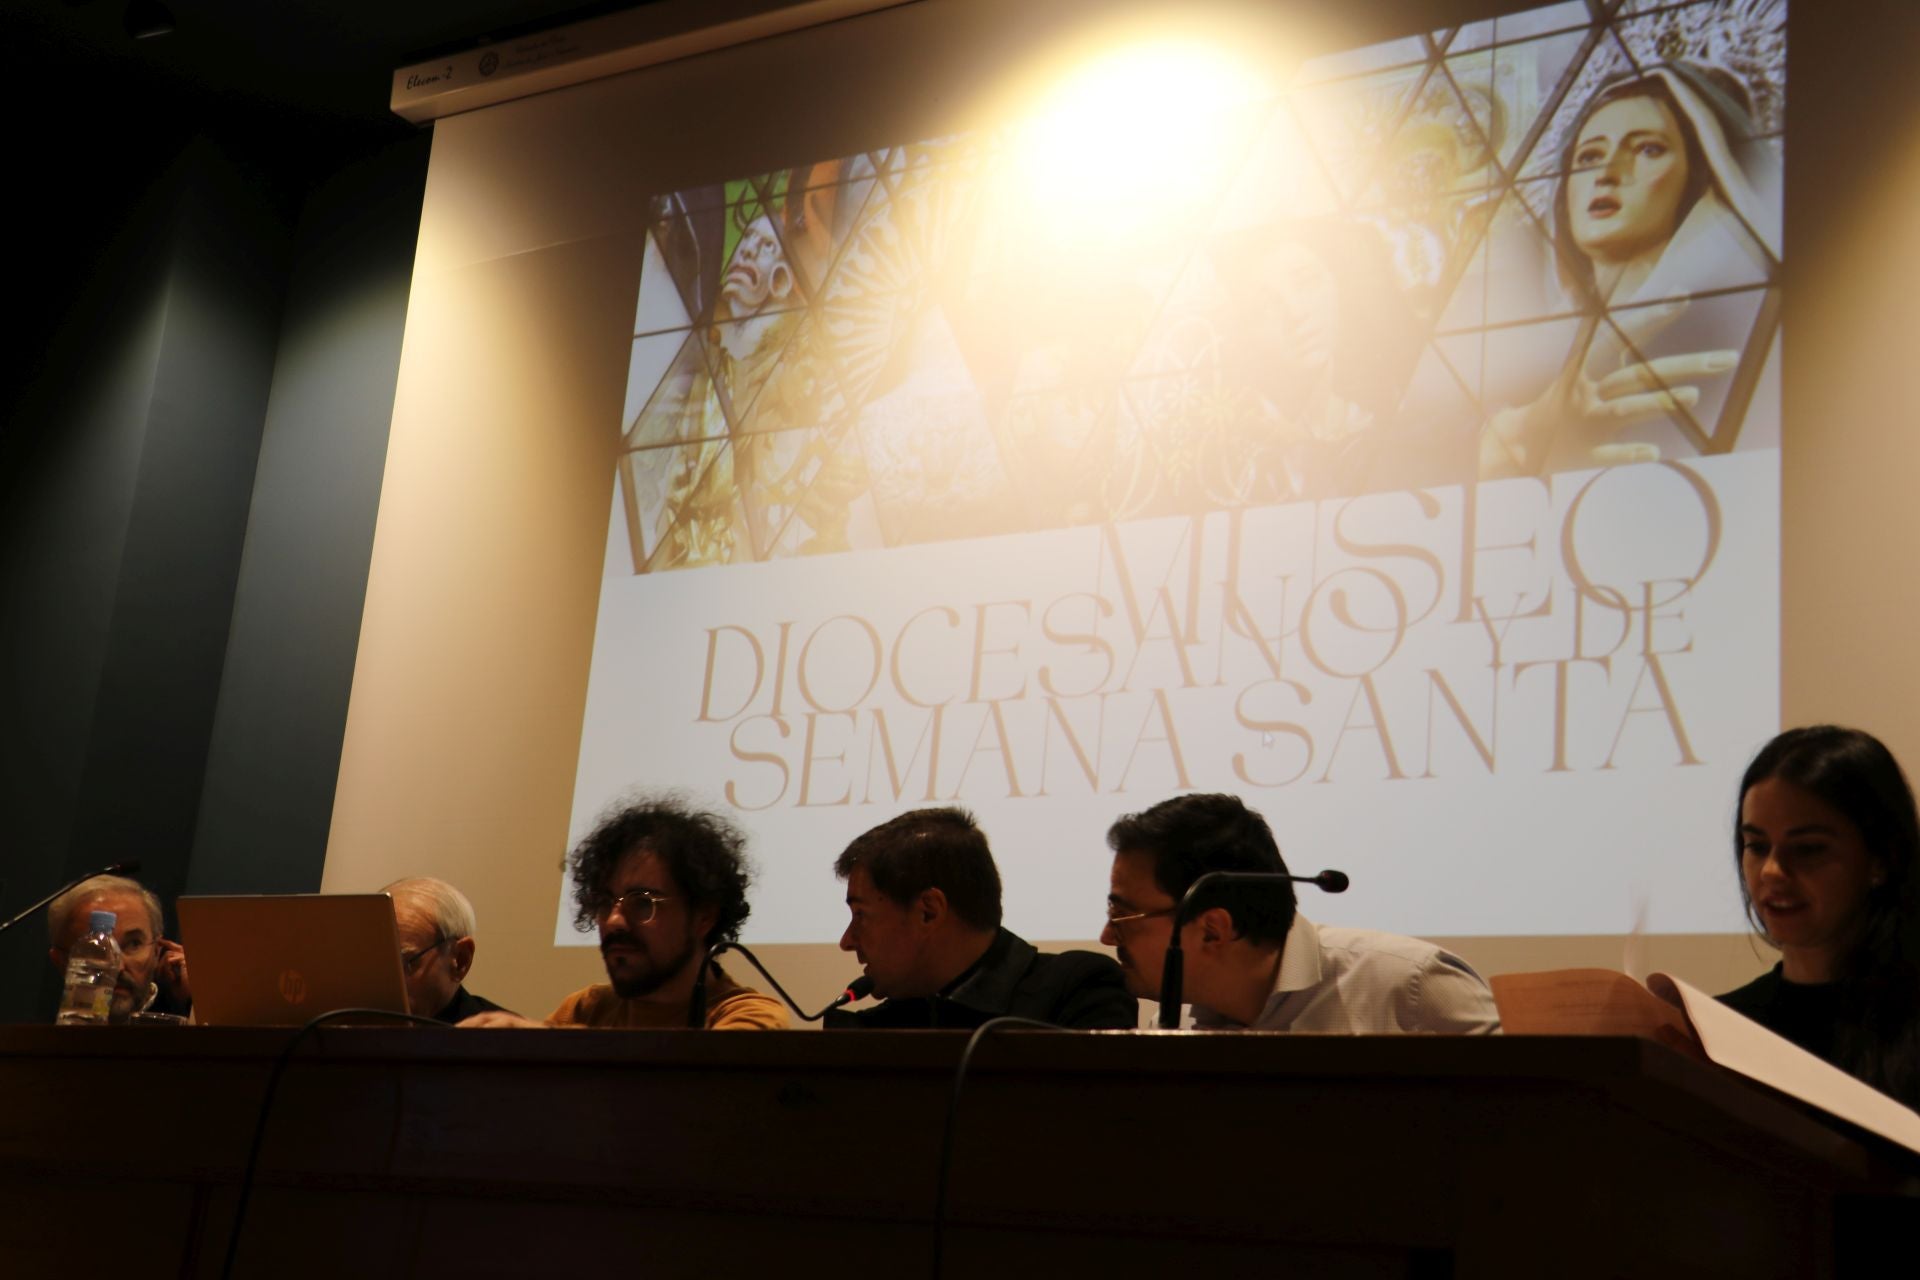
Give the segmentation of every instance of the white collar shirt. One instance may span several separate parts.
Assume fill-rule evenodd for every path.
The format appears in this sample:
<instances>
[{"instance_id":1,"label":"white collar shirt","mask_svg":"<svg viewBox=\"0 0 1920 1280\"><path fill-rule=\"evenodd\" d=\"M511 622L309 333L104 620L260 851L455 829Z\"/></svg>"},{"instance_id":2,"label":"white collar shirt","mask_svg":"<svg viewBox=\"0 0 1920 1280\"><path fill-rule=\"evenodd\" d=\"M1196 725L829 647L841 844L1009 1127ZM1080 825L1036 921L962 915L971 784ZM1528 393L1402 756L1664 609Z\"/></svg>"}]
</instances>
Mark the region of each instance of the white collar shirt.
<instances>
[{"instance_id":1,"label":"white collar shirt","mask_svg":"<svg viewBox=\"0 0 1920 1280\"><path fill-rule=\"evenodd\" d=\"M1427 1033L1487 1034L1499 1031L1498 1015L1488 986L1462 958L1422 940L1370 930L1316 925L1297 913L1282 950L1272 992L1262 1011L1248 1029L1355 1034ZM1239 1025L1206 1007L1194 1005L1192 1026L1202 1029L1237 1029Z\"/></svg>"}]
</instances>

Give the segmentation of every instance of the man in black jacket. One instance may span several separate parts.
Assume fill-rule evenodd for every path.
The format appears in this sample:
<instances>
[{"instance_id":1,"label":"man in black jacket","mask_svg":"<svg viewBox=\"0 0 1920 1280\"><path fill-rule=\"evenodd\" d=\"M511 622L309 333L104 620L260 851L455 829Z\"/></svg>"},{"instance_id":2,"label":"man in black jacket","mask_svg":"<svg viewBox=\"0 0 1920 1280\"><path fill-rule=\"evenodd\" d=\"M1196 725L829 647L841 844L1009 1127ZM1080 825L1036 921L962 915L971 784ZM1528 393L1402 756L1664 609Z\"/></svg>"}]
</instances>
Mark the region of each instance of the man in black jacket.
<instances>
[{"instance_id":1,"label":"man in black jacket","mask_svg":"<svg viewBox=\"0 0 1920 1280\"><path fill-rule=\"evenodd\" d=\"M883 1003L870 1010L829 1014L828 1028L971 1028L995 1016L1011 1014L1074 1029L1132 1029L1138 1025L1138 1007L1115 960L1093 952L1042 953L1001 926L1001 882L984 834L966 810L946 808L916 810L897 817L857 837L837 859L834 870L846 883L851 920L839 946L857 955Z\"/></svg>"}]
</instances>

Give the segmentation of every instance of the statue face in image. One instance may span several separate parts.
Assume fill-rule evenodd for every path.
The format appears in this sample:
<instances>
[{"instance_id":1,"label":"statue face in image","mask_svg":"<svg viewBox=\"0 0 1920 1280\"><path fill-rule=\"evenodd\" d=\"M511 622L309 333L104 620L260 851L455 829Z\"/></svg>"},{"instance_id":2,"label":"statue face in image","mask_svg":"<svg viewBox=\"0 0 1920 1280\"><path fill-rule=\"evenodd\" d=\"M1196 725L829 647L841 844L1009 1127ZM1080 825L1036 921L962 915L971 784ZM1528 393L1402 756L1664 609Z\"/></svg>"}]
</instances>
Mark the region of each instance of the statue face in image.
<instances>
[{"instance_id":1,"label":"statue face in image","mask_svg":"<svg viewBox=\"0 0 1920 1280\"><path fill-rule=\"evenodd\" d=\"M1332 364L1340 321L1339 293L1334 274L1316 253L1298 241L1286 240L1261 248L1249 273L1248 296L1252 302L1250 337L1263 362L1288 372L1294 378L1325 373Z\"/></svg>"},{"instance_id":2,"label":"statue face in image","mask_svg":"<svg viewBox=\"0 0 1920 1280\"><path fill-rule=\"evenodd\" d=\"M1653 96L1631 96L1605 103L1581 125L1566 186L1567 212L1575 244L1590 258L1600 263L1622 263L1663 246L1674 233L1689 175L1689 162L1682 132L1669 105Z\"/></svg>"},{"instance_id":3,"label":"statue face in image","mask_svg":"<svg viewBox=\"0 0 1920 1280\"><path fill-rule=\"evenodd\" d=\"M723 311L729 318L740 318L757 314L768 305L785 301L793 289L794 278L770 219L763 214L748 226L722 279L720 297Z\"/></svg>"}]
</instances>

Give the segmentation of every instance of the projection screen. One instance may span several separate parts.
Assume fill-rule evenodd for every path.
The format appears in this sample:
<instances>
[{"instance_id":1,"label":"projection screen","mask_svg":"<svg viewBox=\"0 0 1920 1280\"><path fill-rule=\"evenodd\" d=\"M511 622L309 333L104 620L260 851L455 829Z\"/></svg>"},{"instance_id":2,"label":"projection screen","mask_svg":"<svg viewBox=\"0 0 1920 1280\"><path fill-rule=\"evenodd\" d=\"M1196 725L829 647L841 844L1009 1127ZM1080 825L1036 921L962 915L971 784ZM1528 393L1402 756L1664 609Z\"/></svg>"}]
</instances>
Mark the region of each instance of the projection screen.
<instances>
[{"instance_id":1,"label":"projection screen","mask_svg":"<svg viewBox=\"0 0 1920 1280\"><path fill-rule=\"evenodd\" d=\"M527 752L573 765L569 828L472 837L554 860L633 788L681 788L747 828L759 869L749 941L832 942L845 922L830 865L853 835L913 806L961 804L979 816L1003 870L1008 926L1031 938L1091 938L1099 929L1112 819L1186 790L1230 790L1266 814L1295 870L1345 869L1354 887L1325 918L1436 937L1741 932L1726 829L1739 769L1779 724L1781 216L1786 47L1784 3L1495 5L1462 26L1422 24L1427 5L1383 4L1309 22L1285 6L1219 6L1258 18L1224 37L1185 6L1046 5L927 2L454 117L437 125L387 482L432 499L382 508L368 618L446 615L429 628L381 624L391 654L357 672L350 746L388 700L439 706L450 736L478 742L551 718L530 700L581 687L578 737L480 753L462 776L528 788ZM533 594L482 609L488 574L551 579L546 618L515 617ZM457 528L473 548L382 566L380 545L434 547ZM557 671L517 693L508 665L538 651ZM342 793L399 797L347 757ZM552 941L585 945L562 887ZM422 651L458 633L465 671Z\"/></svg>"},{"instance_id":2,"label":"projection screen","mask_svg":"<svg viewBox=\"0 0 1920 1280\"><path fill-rule=\"evenodd\" d=\"M1033 937L1089 937L1097 928L1108 823L1182 790L1233 791L1267 814L1296 871L1336 865L1354 877L1341 917L1427 935L1738 931L1724 832L1739 769L1778 721L1781 178L1786 56L1784 4L1559 5L1241 69L1208 69L1199 45L1125 44L1072 68L1013 115L927 136L905 126L861 150L800 149L747 165L718 152L698 177L649 190L637 218L630 354L569 836L634 785L683 788L728 810L751 833L762 870L750 939L830 942L843 922L816 909L834 854L860 831L912 806L961 804L979 816L1002 865L1010 927ZM555 942L584 943L564 893ZM608 167L622 162L616 131L594 141Z\"/></svg>"}]
</instances>

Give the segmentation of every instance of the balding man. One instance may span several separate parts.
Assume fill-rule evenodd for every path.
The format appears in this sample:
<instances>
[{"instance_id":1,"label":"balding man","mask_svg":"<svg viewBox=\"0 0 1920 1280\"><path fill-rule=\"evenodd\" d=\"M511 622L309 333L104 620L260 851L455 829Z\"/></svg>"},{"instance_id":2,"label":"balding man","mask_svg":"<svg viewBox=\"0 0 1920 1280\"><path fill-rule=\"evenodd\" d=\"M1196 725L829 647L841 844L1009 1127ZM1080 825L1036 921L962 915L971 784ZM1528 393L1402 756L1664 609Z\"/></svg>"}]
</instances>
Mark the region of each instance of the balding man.
<instances>
[{"instance_id":1,"label":"balding man","mask_svg":"<svg viewBox=\"0 0 1920 1280\"><path fill-rule=\"evenodd\" d=\"M451 1025L479 1013L500 1010L500 1006L467 991L463 983L474 962L476 918L470 902L457 888L437 878L417 877L395 881L383 889L393 900L404 978L411 1012Z\"/></svg>"},{"instance_id":2,"label":"balding man","mask_svg":"<svg viewBox=\"0 0 1920 1280\"><path fill-rule=\"evenodd\" d=\"M113 994L110 1021L124 1023L136 1012L149 1011L186 1014L192 1007L185 951L178 942L164 940L164 914L158 897L134 879L106 875L89 878L57 897L48 907L49 960L57 972L65 974L70 946L87 932L91 911L110 911L116 916L115 937L124 961Z\"/></svg>"}]
</instances>

